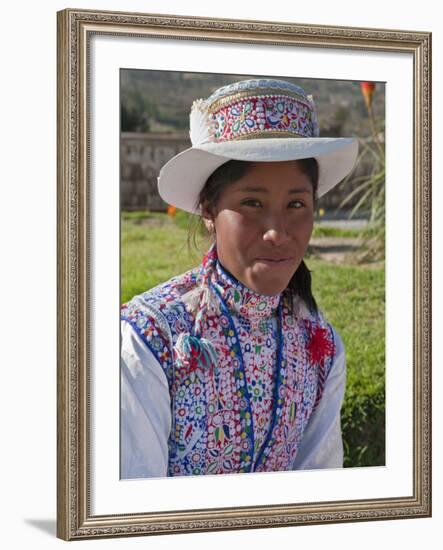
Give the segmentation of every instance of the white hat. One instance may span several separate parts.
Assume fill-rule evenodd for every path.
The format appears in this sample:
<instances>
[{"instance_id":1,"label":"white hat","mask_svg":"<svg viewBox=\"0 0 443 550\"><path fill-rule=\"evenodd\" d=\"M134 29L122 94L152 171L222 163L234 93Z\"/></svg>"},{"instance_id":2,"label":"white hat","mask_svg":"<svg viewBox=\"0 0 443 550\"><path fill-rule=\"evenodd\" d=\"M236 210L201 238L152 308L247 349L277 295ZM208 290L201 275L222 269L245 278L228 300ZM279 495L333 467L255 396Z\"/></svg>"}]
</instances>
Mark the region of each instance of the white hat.
<instances>
[{"instance_id":1,"label":"white hat","mask_svg":"<svg viewBox=\"0 0 443 550\"><path fill-rule=\"evenodd\" d=\"M306 94L302 88L291 83L273 79L252 79L238 82L219 88L207 99L194 100L190 115L190 135L192 147L181 152L166 163L159 173L158 188L161 198L167 203L189 212L199 213L197 205L200 193L210 175L220 166L230 160L254 161L286 161L314 157L319 165L318 198L324 194L348 175L354 166L358 150L357 138L320 138L314 102L312 96Z\"/></svg>"}]
</instances>

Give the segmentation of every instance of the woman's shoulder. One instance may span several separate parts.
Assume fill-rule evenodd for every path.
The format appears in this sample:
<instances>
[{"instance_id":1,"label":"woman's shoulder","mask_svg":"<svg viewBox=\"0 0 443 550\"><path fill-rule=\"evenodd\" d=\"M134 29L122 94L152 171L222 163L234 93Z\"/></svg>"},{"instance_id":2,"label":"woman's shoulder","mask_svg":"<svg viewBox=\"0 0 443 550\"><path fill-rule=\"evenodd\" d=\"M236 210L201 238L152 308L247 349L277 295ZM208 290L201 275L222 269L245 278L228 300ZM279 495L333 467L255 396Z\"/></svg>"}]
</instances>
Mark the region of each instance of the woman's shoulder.
<instances>
[{"instance_id":1,"label":"woman's shoulder","mask_svg":"<svg viewBox=\"0 0 443 550\"><path fill-rule=\"evenodd\" d=\"M313 323L321 325L329 324L322 310L318 307L315 309L309 308L305 301L297 294L293 292L287 292L284 297L284 305L287 309L287 310L295 319L305 323Z\"/></svg>"},{"instance_id":2,"label":"woman's shoulder","mask_svg":"<svg viewBox=\"0 0 443 550\"><path fill-rule=\"evenodd\" d=\"M343 341L339 333L336 329L328 320L323 312L320 308L313 310L307 307L306 303L298 296L291 296L292 302L293 312L304 334L306 346L309 356L311 364L316 365L319 370L320 375L316 404L317 405L323 393L324 386L329 377L331 371L334 371L334 378L340 378L341 381L345 375L345 353Z\"/></svg>"},{"instance_id":3,"label":"woman's shoulder","mask_svg":"<svg viewBox=\"0 0 443 550\"><path fill-rule=\"evenodd\" d=\"M295 320L301 324L309 334L320 334L327 335L336 350L338 351L343 349L343 343L339 332L335 326L331 323L321 308L319 307L315 310L309 308L303 299L298 294L290 293L285 298L285 303Z\"/></svg>"},{"instance_id":4,"label":"woman's shoulder","mask_svg":"<svg viewBox=\"0 0 443 550\"><path fill-rule=\"evenodd\" d=\"M134 303L141 305L159 306L162 310L169 304L173 304L175 300L179 300L184 296L198 286L199 268L194 268L181 274L174 276L168 280L158 284L153 287L134 296L122 305L122 310Z\"/></svg>"},{"instance_id":5,"label":"woman's shoulder","mask_svg":"<svg viewBox=\"0 0 443 550\"><path fill-rule=\"evenodd\" d=\"M178 324L188 324L192 304L199 296L199 268L194 268L157 285L150 289L135 296L121 306L121 318L130 324L140 333L146 332L147 327L154 327L166 337L170 336L170 326Z\"/></svg>"}]
</instances>

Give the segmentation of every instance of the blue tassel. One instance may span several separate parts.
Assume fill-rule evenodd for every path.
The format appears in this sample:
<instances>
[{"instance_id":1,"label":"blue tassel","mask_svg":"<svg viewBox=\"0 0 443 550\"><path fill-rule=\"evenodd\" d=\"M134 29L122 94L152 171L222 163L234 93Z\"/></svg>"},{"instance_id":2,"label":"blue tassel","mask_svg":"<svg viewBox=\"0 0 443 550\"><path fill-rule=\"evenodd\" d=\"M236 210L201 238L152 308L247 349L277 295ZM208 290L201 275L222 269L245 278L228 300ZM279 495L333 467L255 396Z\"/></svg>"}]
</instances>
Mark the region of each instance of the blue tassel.
<instances>
[{"instance_id":1,"label":"blue tassel","mask_svg":"<svg viewBox=\"0 0 443 550\"><path fill-rule=\"evenodd\" d=\"M190 372L212 370L217 364L217 354L212 344L209 340L190 335L189 333L181 333L174 347L175 355L175 362L176 366L181 372L182 376L192 374Z\"/></svg>"}]
</instances>

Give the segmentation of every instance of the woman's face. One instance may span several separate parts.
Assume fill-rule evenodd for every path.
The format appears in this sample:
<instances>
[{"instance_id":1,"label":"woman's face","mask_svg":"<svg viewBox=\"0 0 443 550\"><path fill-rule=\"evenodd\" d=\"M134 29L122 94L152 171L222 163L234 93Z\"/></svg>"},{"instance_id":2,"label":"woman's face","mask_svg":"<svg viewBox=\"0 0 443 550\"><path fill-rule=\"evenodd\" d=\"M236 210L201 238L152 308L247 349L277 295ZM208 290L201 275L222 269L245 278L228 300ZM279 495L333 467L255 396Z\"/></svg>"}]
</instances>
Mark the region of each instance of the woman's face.
<instances>
[{"instance_id":1,"label":"woman's face","mask_svg":"<svg viewBox=\"0 0 443 550\"><path fill-rule=\"evenodd\" d=\"M218 256L222 265L247 287L261 294L272 295L280 293L284 290L303 259L312 233L314 216L313 186L308 176L301 171L296 160L281 162L259 162L252 164L248 172L234 183L227 186L221 194L214 212L205 214L214 221Z\"/></svg>"}]
</instances>

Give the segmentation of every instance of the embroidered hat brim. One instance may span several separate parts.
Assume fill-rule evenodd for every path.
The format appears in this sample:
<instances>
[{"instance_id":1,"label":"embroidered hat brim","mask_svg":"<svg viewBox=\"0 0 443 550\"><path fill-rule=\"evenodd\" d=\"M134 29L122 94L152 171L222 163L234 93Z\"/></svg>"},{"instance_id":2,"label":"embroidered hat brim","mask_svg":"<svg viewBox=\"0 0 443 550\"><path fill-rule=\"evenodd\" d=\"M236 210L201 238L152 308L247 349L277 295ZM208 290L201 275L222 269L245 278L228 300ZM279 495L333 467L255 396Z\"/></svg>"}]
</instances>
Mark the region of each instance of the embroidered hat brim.
<instances>
[{"instance_id":1,"label":"embroidered hat brim","mask_svg":"<svg viewBox=\"0 0 443 550\"><path fill-rule=\"evenodd\" d=\"M217 143L206 143L192 147L178 154L165 164L159 173L158 182L159 194L165 202L192 213L200 213L197 205L200 192L210 175L220 166L230 160L237 160L259 162L299 160L305 158L316 158L319 166L319 176L317 196L321 197L347 176L354 167L358 152L358 142L356 138L282 137L280 138L261 138L229 141Z\"/></svg>"}]
</instances>

